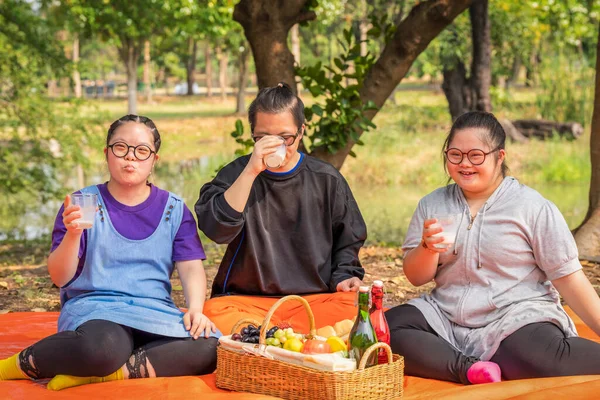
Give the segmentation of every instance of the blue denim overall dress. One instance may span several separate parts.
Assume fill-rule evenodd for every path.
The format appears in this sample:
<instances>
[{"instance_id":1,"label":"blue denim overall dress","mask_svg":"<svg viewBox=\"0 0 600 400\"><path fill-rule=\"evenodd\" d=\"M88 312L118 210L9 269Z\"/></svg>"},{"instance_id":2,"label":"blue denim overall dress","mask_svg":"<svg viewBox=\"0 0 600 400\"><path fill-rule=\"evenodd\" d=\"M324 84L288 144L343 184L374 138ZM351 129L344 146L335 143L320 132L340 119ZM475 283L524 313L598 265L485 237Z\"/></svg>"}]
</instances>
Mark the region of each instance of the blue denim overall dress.
<instances>
[{"instance_id":1,"label":"blue denim overall dress","mask_svg":"<svg viewBox=\"0 0 600 400\"><path fill-rule=\"evenodd\" d=\"M149 237L141 240L133 240L123 237L113 226L100 193L96 186L90 186L81 190L82 193L93 193L98 196L99 210L96 214L93 227L87 231L86 256L82 271L77 278L61 289L62 310L58 322L58 331L74 330L83 323L95 319L107 320L147 332L172 337L190 337L182 322L183 313L176 307L170 296L171 290L170 277L175 266L172 260L173 242L182 220L184 203L180 197L170 194L159 225ZM220 333L213 335L219 337Z\"/></svg>"}]
</instances>

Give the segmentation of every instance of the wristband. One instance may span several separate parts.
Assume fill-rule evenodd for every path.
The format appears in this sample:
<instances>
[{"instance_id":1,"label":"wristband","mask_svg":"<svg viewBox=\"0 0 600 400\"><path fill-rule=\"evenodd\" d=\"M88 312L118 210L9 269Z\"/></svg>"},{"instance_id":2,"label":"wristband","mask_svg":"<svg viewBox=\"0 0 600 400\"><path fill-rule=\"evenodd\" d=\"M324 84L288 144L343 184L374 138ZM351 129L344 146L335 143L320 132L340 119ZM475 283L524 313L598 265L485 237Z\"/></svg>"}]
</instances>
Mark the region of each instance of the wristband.
<instances>
[{"instance_id":1,"label":"wristband","mask_svg":"<svg viewBox=\"0 0 600 400\"><path fill-rule=\"evenodd\" d=\"M428 251L433 254L437 254L437 252L433 250L428 247L425 241L425 238L423 237L421 242L421 246Z\"/></svg>"}]
</instances>

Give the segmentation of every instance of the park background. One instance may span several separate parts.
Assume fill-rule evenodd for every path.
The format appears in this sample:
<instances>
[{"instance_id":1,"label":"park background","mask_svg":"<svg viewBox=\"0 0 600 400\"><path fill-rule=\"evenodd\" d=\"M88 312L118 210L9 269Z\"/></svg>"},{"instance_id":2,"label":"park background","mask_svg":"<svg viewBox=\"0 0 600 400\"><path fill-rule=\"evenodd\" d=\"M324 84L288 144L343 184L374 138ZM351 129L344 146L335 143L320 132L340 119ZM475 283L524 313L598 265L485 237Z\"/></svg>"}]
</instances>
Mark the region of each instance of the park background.
<instances>
[{"instance_id":1,"label":"park background","mask_svg":"<svg viewBox=\"0 0 600 400\"><path fill-rule=\"evenodd\" d=\"M305 102L308 125L304 151L335 164L347 179L368 225L368 244L361 253L368 283L380 277L386 283L387 304L397 304L432 288L431 284L415 289L403 276L401 246L408 223L419 199L434 189L446 184L441 147L454 117L468 110L493 111L510 133L507 161L511 174L555 203L575 233L585 270L597 290L600 286L600 87L595 76L598 48L600 2L592 0L489 1L485 0L284 0L132 0L128 1L58 0L1 0L0 5L0 312L60 310L58 290L49 279L45 265L53 222L64 195L86 185L104 182L108 177L102 151L110 122L132 112L153 118L162 136L161 156L151 180L155 185L181 195L192 210L202 184L210 180L221 166L251 150L245 110L259 88L287 81ZM205 265L210 283L225 249L201 235L208 256ZM173 280L173 297L182 306L182 289L175 273Z\"/></svg>"}]
</instances>

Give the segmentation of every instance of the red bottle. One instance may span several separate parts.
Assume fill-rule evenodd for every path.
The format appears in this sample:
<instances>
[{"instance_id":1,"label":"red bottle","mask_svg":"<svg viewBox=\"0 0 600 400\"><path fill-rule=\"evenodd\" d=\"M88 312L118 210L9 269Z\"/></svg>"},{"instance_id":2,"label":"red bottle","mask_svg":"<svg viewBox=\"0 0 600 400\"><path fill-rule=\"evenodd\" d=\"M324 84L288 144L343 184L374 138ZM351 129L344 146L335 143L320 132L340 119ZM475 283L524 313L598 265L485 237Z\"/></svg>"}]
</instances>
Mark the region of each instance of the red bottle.
<instances>
[{"instance_id":1,"label":"red bottle","mask_svg":"<svg viewBox=\"0 0 600 400\"><path fill-rule=\"evenodd\" d=\"M374 280L371 291L371 296L372 304L370 312L370 318L375 331L378 341L390 345L390 330L384 314L383 305L383 299L384 293L383 286L383 282L379 280ZM382 349L379 351L378 364L386 364L388 361L387 352Z\"/></svg>"}]
</instances>

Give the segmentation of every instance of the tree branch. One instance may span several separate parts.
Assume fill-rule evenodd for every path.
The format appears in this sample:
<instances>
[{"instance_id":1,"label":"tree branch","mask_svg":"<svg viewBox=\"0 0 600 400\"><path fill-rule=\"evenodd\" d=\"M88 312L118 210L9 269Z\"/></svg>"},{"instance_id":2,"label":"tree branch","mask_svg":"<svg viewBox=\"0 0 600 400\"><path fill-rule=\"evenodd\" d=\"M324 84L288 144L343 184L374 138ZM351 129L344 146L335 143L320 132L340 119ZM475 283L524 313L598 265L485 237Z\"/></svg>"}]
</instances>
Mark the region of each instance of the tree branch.
<instances>
[{"instance_id":1,"label":"tree branch","mask_svg":"<svg viewBox=\"0 0 600 400\"><path fill-rule=\"evenodd\" d=\"M296 17L295 22L296 23L300 23L315 20L316 18L316 13L313 11L306 11L302 12Z\"/></svg>"},{"instance_id":2,"label":"tree branch","mask_svg":"<svg viewBox=\"0 0 600 400\"><path fill-rule=\"evenodd\" d=\"M372 100L380 109L394 89L404 77L417 57L426 49L430 42L460 14L470 6L473 0L428 0L420 3L413 7L408 16L399 24L394 36L385 47L376 63L372 67L363 83L360 94L363 105ZM346 146L333 155L327 155L327 150L323 148L317 148L313 154L330 162L339 169L356 141L349 139ZM379 110L365 112L366 117L372 120Z\"/></svg>"}]
</instances>

